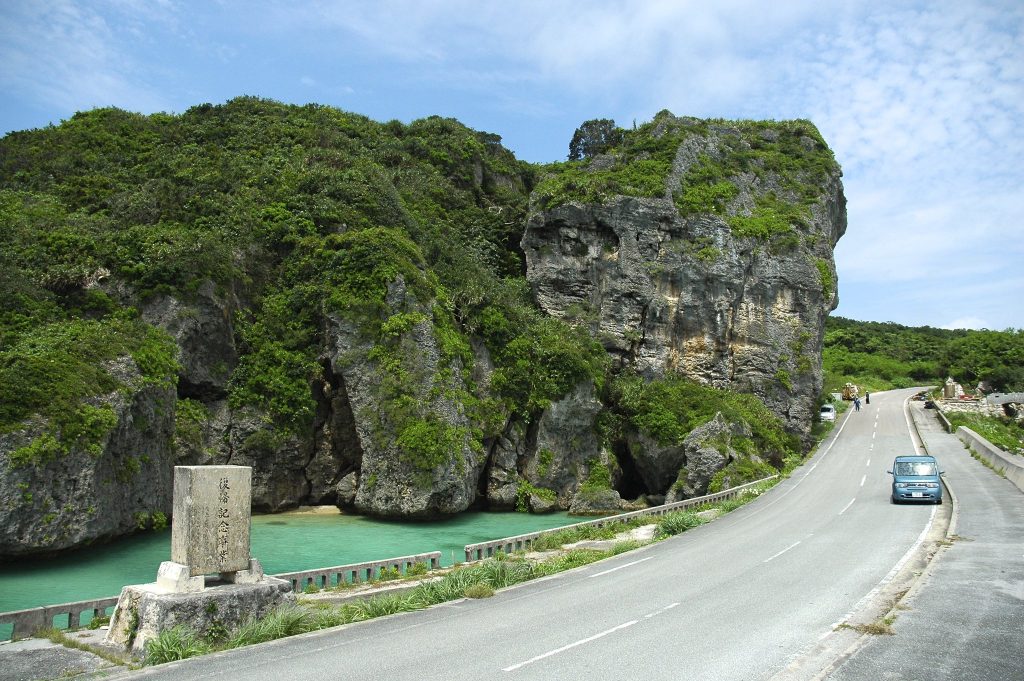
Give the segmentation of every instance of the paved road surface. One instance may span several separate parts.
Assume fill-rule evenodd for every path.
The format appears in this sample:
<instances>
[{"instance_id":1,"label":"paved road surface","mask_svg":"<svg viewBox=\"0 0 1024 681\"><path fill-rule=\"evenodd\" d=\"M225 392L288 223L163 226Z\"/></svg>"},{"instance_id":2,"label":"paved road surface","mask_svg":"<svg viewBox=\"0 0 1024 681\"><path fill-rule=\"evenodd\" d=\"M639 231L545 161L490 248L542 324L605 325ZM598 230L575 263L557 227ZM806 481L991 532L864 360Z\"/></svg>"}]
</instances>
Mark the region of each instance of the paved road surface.
<instances>
[{"instance_id":1,"label":"paved road surface","mask_svg":"<svg viewBox=\"0 0 1024 681\"><path fill-rule=\"evenodd\" d=\"M1024 493L971 457L959 440L941 430L934 416L915 402L915 416L929 452L938 459L957 498L958 513L952 545L942 550L905 602L908 609L897 613L893 636L873 637L826 678L832 681L858 681L955 679L961 681L1021 681L1024 677Z\"/></svg>"},{"instance_id":2,"label":"paved road surface","mask_svg":"<svg viewBox=\"0 0 1024 681\"><path fill-rule=\"evenodd\" d=\"M810 677L823 649L844 649L859 637L853 630L832 630L858 610L876 618L886 588L926 539L939 506L891 506L887 470L894 455L914 452L902 403L910 391L877 394L859 413L847 412L837 426L838 434L790 478L748 506L676 538L590 566L505 590L484 601L469 600L135 672L129 676L162 679L373 679L402 678L463 680L494 679L620 680L625 679L765 679L781 673L788 678Z\"/></svg>"}]
</instances>

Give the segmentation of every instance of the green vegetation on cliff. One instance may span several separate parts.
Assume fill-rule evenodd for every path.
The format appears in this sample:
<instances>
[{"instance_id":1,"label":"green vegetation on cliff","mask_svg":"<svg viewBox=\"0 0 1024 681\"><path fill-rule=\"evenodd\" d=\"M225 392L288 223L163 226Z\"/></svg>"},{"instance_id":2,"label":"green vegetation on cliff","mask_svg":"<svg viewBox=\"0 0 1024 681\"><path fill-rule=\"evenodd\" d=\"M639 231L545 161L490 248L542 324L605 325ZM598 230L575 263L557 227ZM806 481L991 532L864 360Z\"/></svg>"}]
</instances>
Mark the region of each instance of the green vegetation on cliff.
<instances>
[{"instance_id":1,"label":"green vegetation on cliff","mask_svg":"<svg viewBox=\"0 0 1024 681\"><path fill-rule=\"evenodd\" d=\"M297 441L302 448L321 430L342 363L358 363L375 395L354 417L361 429L429 486L434 472L466 466L459 451L478 453L513 422L523 427L581 384L591 384L605 397L611 422L675 443L719 412L752 430L732 445L780 466L798 447L756 399L671 380L645 382L630 376L610 378L611 357L586 328L540 312L527 281L520 242L532 195L542 208L572 201L604 202L617 195L672 199L682 216L717 215L738 235L781 243L810 219L810 207L838 167L810 122L732 122L678 118L666 111L627 131L606 120L585 122L572 142L571 161L542 168L516 160L496 135L472 130L453 120L434 116L409 123L380 122L322 105L292 106L244 96L221 105L200 104L179 115L139 115L108 107L78 114L58 126L8 134L0 146L0 433L27 430L33 437L12 456L17 463L39 462L75 450L94 453L117 420L107 397L133 382L170 388L181 374L177 442L184 451L210 446L211 401L226 398L231 409L252 416L254 430L229 447L272 455ZM215 296L233 354L201 385L187 380L188 364L171 336L144 322L173 307L167 329L188 321ZM691 243L694 255L709 263L721 253L708 238ZM815 260L826 293L834 284L827 260ZM792 390L793 372L780 369L776 380Z\"/></svg>"},{"instance_id":2,"label":"green vegetation on cliff","mask_svg":"<svg viewBox=\"0 0 1024 681\"><path fill-rule=\"evenodd\" d=\"M550 208L570 202L603 203L616 196L658 197L671 195L680 214L685 217L712 214L723 218L736 236L769 239L792 232L794 227L807 227L811 218L810 208L819 198L828 177L838 171L838 164L815 126L808 121L730 121L677 118L665 110L649 122L628 130L616 129L614 135L600 125L598 138L585 145L587 125L612 121L587 121L577 132L568 162L551 164L535 189L540 208ZM688 138L697 136L722 140L689 165L678 186L667 186L680 145ZM744 208L732 205L741 194L740 186L753 180L765 189L753 197L753 207Z\"/></svg>"},{"instance_id":3,"label":"green vegetation on cliff","mask_svg":"<svg viewBox=\"0 0 1024 681\"><path fill-rule=\"evenodd\" d=\"M786 433L779 418L770 412L761 401L751 395L720 390L681 378L645 381L636 376L622 375L611 386L615 408L609 422L610 430L614 433L627 425L649 436L661 445L679 446L695 428L713 419L720 412L729 424L746 424L750 429L750 438L734 437L731 442L734 448L744 454L756 454L781 469L786 459L799 456L800 446L796 438ZM752 477L732 481L734 485L765 476L762 470Z\"/></svg>"},{"instance_id":4,"label":"green vegetation on cliff","mask_svg":"<svg viewBox=\"0 0 1024 681\"><path fill-rule=\"evenodd\" d=\"M133 309L162 294L189 301L207 281L247 302L235 324L241 359L228 384L232 404L258 407L285 433L308 430L316 411L309 384L320 377L325 324L334 315L356 322L369 339L393 392L389 408L397 414L415 398L406 379L415 368L396 341L405 319L385 314L387 288L400 278L409 296L428 307L424 318L447 356L458 356L467 372L472 366L468 337L477 335L493 354L496 396L512 411L531 415L583 379L600 380L604 373L604 353L588 338L558 320L543 317L531 302L518 243L535 170L502 147L498 135L474 131L451 119L432 117L408 123L382 123L322 105L292 106L245 96L221 105L197 105L181 115L139 115L111 108L80 113L58 126L9 134L0 143L0 368L0 429L13 430L35 413L53 422L37 450L66 449L75 433L96 430L84 404L119 387L106 364L130 355L147 381L173 382L176 370L172 340L139 321ZM437 459L421 436L431 423L414 409L403 417L398 431L412 461ZM482 424L476 440L501 426L486 420L493 410L470 394L460 396Z\"/></svg>"},{"instance_id":5,"label":"green vegetation on cliff","mask_svg":"<svg viewBox=\"0 0 1024 681\"><path fill-rule=\"evenodd\" d=\"M1018 359L1024 355L1024 333L1020 330L993 331L951 330L928 327L909 327L893 323L861 322L838 317L831 317L827 320L823 354L825 373L825 390L836 392L848 381L872 390L941 384L949 375L968 388L985 381L993 391L1008 392L1024 390L1024 368Z\"/></svg>"}]
</instances>

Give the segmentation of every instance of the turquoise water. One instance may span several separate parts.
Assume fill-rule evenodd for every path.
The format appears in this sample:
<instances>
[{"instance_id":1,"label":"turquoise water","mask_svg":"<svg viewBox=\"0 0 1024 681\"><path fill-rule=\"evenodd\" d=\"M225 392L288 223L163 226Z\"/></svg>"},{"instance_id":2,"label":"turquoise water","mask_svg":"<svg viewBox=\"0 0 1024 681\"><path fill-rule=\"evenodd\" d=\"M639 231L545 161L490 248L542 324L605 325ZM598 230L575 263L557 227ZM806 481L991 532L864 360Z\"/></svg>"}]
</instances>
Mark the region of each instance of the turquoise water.
<instances>
[{"instance_id":1,"label":"turquoise water","mask_svg":"<svg viewBox=\"0 0 1024 681\"><path fill-rule=\"evenodd\" d=\"M464 545L562 526L580 521L563 513L543 515L471 512L447 520L415 523L386 521L336 514L283 514L252 517L251 554L259 560L267 574L307 570L440 550L443 566L464 560ZM154 582L160 562L170 559L170 534L169 530L159 533L147 533L68 554L60 558L42 561L21 561L0 566L0 612L118 595L123 585Z\"/></svg>"}]
</instances>

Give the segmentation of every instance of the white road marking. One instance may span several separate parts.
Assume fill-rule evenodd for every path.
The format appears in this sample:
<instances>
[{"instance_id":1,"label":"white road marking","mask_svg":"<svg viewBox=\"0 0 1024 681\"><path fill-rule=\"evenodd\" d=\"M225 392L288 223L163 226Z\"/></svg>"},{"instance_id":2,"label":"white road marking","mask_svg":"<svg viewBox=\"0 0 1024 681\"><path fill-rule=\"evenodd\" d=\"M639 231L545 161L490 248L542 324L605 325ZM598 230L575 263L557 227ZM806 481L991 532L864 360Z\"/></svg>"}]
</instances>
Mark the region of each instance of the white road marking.
<instances>
[{"instance_id":1,"label":"white road marking","mask_svg":"<svg viewBox=\"0 0 1024 681\"><path fill-rule=\"evenodd\" d=\"M866 473L862 478L861 483L860 481L860 486L863 487L866 481Z\"/></svg>"},{"instance_id":2,"label":"white road marking","mask_svg":"<svg viewBox=\"0 0 1024 681\"><path fill-rule=\"evenodd\" d=\"M651 618L668 611L680 605L680 603L676 602L662 608L655 612L644 615L645 619Z\"/></svg>"},{"instance_id":3,"label":"white road marking","mask_svg":"<svg viewBox=\"0 0 1024 681\"><path fill-rule=\"evenodd\" d=\"M557 649L552 650L520 663L504 668L503 671L508 672L514 671L525 666L568 650L593 641L633 625L637 624L640 620L632 620L590 637L574 642Z\"/></svg>"},{"instance_id":4,"label":"white road marking","mask_svg":"<svg viewBox=\"0 0 1024 681\"><path fill-rule=\"evenodd\" d=\"M839 513L839 515L841 515L853 505L855 501L854 497Z\"/></svg>"},{"instance_id":5,"label":"white road marking","mask_svg":"<svg viewBox=\"0 0 1024 681\"><path fill-rule=\"evenodd\" d=\"M928 522L914 543L881 581L867 594L856 603L853 608L831 626L830 630L834 631L843 623L850 619L855 614L892 580L923 542L932 525L937 509L933 506ZM821 638L829 635L825 634Z\"/></svg>"},{"instance_id":6,"label":"white road marking","mask_svg":"<svg viewBox=\"0 0 1024 681\"><path fill-rule=\"evenodd\" d=\"M870 467L871 461L871 460L872 459L868 458L866 463L866 467Z\"/></svg>"},{"instance_id":7,"label":"white road marking","mask_svg":"<svg viewBox=\"0 0 1024 681\"><path fill-rule=\"evenodd\" d=\"M655 556L649 556L644 558L628 563L600 572L590 575L590 578L598 577L632 566L650 559Z\"/></svg>"},{"instance_id":8,"label":"white road marking","mask_svg":"<svg viewBox=\"0 0 1024 681\"><path fill-rule=\"evenodd\" d=\"M763 561L765 563L769 562L780 556L799 545L802 540L799 540L793 544Z\"/></svg>"}]
</instances>

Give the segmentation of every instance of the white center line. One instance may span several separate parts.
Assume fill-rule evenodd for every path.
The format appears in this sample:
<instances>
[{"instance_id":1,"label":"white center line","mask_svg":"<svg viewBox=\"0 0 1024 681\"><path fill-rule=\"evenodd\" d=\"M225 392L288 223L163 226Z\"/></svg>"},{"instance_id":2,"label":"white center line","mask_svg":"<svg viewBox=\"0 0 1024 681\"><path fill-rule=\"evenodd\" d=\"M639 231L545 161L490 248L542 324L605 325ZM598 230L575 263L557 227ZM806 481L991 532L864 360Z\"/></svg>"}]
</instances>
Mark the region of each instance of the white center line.
<instances>
[{"instance_id":1,"label":"white center line","mask_svg":"<svg viewBox=\"0 0 1024 681\"><path fill-rule=\"evenodd\" d=\"M782 555L788 551L794 548L800 544L802 540L796 542L788 547L777 553L762 562L766 563Z\"/></svg>"},{"instance_id":2,"label":"white center line","mask_svg":"<svg viewBox=\"0 0 1024 681\"><path fill-rule=\"evenodd\" d=\"M862 478L861 483L860 481L860 486L863 487L865 483L866 479L866 473Z\"/></svg>"},{"instance_id":3,"label":"white center line","mask_svg":"<svg viewBox=\"0 0 1024 681\"><path fill-rule=\"evenodd\" d=\"M854 497L839 513L839 515L841 515L852 506L855 501Z\"/></svg>"},{"instance_id":4,"label":"white center line","mask_svg":"<svg viewBox=\"0 0 1024 681\"><path fill-rule=\"evenodd\" d=\"M546 658L598 639L638 623L639 620L632 620L590 637L574 642L562 647L542 654L520 663L504 668L503 671L508 672L514 671L525 666Z\"/></svg>"},{"instance_id":5,"label":"white center line","mask_svg":"<svg viewBox=\"0 0 1024 681\"><path fill-rule=\"evenodd\" d=\"M662 608L657 611L644 615L644 617L648 619L661 614L678 606L680 603L676 602Z\"/></svg>"},{"instance_id":6,"label":"white center line","mask_svg":"<svg viewBox=\"0 0 1024 681\"><path fill-rule=\"evenodd\" d=\"M872 459L868 458L866 463L866 467L870 467L871 461L871 460Z\"/></svg>"},{"instance_id":7,"label":"white center line","mask_svg":"<svg viewBox=\"0 0 1024 681\"><path fill-rule=\"evenodd\" d=\"M591 578L601 576L632 566L650 559L655 556L650 556L645 558L644 558L628 563L600 572L590 575Z\"/></svg>"}]
</instances>

